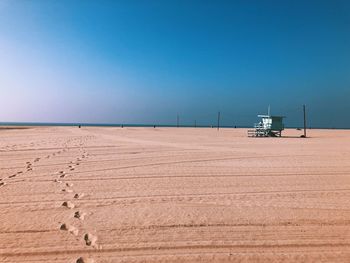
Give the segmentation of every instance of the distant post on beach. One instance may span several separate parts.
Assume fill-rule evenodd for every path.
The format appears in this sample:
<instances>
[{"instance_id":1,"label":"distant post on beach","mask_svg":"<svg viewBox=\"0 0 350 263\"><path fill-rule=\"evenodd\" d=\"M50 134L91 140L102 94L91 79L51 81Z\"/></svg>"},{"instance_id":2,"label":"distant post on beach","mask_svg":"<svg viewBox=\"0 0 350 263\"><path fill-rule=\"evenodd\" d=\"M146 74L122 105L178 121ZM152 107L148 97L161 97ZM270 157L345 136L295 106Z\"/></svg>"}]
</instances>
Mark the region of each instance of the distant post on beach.
<instances>
[{"instance_id":1,"label":"distant post on beach","mask_svg":"<svg viewBox=\"0 0 350 263\"><path fill-rule=\"evenodd\" d=\"M219 130L220 126L220 110L218 113L217 126L217 130Z\"/></svg>"},{"instance_id":2,"label":"distant post on beach","mask_svg":"<svg viewBox=\"0 0 350 263\"><path fill-rule=\"evenodd\" d=\"M304 103L303 108L303 112L304 126L304 137L306 137L306 107Z\"/></svg>"}]
</instances>

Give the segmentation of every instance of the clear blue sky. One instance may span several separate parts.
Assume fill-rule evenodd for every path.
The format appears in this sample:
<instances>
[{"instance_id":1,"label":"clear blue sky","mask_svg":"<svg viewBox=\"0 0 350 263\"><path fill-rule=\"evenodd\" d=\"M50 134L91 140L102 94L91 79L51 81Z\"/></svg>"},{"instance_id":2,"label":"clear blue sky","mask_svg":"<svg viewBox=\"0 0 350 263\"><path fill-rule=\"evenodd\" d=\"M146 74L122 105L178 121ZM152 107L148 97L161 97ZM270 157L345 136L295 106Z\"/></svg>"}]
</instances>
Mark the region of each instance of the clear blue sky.
<instances>
[{"instance_id":1,"label":"clear blue sky","mask_svg":"<svg viewBox=\"0 0 350 263\"><path fill-rule=\"evenodd\" d=\"M308 107L311 126L336 127L350 127L350 1L323 0L227 1L131 1L108 1L0 0L0 121L70 122L127 123L151 123L174 124L178 112L182 123L191 125L196 118L198 124L215 124L217 110L222 112L223 125L252 125L256 120L256 114L265 112L269 104L273 113L287 115L286 124L296 126L302 123L301 106L305 103Z\"/></svg>"}]
</instances>

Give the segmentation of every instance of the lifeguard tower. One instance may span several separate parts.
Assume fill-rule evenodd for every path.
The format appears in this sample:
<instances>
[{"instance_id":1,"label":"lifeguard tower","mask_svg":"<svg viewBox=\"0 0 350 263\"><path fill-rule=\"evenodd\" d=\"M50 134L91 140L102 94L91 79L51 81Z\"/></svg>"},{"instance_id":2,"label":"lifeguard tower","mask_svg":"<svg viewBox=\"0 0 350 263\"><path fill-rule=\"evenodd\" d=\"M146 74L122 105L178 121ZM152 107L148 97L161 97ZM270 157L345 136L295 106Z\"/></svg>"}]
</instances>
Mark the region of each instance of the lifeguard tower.
<instances>
[{"instance_id":1,"label":"lifeguard tower","mask_svg":"<svg viewBox=\"0 0 350 263\"><path fill-rule=\"evenodd\" d=\"M283 118L286 118L283 116L271 116L270 113L270 107L269 107L267 115L258 115L258 117L262 119L258 122L260 123L255 123L254 128L255 129L249 130L248 131L248 136L251 137L277 137L277 136L281 137L281 134L284 129Z\"/></svg>"}]
</instances>

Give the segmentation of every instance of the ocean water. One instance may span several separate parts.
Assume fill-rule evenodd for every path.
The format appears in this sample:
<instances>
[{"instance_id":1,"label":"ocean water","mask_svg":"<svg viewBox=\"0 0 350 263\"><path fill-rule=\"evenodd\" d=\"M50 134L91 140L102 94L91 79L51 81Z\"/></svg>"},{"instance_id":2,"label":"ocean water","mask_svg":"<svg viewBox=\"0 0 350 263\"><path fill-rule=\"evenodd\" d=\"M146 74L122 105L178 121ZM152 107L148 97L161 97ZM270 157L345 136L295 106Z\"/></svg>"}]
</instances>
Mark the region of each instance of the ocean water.
<instances>
[{"instance_id":1,"label":"ocean water","mask_svg":"<svg viewBox=\"0 0 350 263\"><path fill-rule=\"evenodd\" d=\"M108 123L61 123L39 122L0 122L0 126L15 126L13 127L20 126L63 126L72 127L81 125L83 127L122 127L120 126L127 127L177 127L177 125L167 124L130 124ZM191 128L195 127L200 128L217 128L216 126L206 125L196 125L198 126L190 125L179 125L179 127L186 128L186 127ZM350 129L350 128L346 127L308 127L308 129L333 129L346 130ZM242 125L230 126L220 125L220 128L252 128L254 125ZM284 128L292 129L297 128L301 128L303 127L298 127L287 126Z\"/></svg>"},{"instance_id":2,"label":"ocean water","mask_svg":"<svg viewBox=\"0 0 350 263\"><path fill-rule=\"evenodd\" d=\"M83 127L119 127L123 126L124 127L155 127L153 126L160 127L177 127L177 125L165 124L124 124L114 123L116 124L110 123L56 123L36 122L0 122L0 126L65 126L72 127L81 125ZM248 128L248 126L220 126L220 128ZM209 127L216 128L216 126L204 125L197 125L196 127L201 128L207 128ZM179 127L195 127L194 125L179 125Z\"/></svg>"}]
</instances>

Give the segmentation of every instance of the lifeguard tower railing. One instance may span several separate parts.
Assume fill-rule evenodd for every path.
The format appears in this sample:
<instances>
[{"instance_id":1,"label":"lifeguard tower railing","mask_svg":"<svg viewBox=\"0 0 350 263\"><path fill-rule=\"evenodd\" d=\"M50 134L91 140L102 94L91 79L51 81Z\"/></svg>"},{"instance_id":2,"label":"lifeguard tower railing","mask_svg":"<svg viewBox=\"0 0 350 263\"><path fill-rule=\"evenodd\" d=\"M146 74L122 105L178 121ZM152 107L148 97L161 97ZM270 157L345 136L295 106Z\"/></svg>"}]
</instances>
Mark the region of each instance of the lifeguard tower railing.
<instances>
[{"instance_id":1,"label":"lifeguard tower railing","mask_svg":"<svg viewBox=\"0 0 350 263\"><path fill-rule=\"evenodd\" d=\"M248 130L248 136L251 137L268 137L271 130L272 129L267 128L264 124L260 123L255 123L254 125L254 129Z\"/></svg>"}]
</instances>

